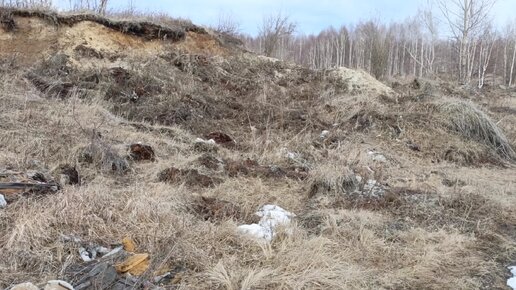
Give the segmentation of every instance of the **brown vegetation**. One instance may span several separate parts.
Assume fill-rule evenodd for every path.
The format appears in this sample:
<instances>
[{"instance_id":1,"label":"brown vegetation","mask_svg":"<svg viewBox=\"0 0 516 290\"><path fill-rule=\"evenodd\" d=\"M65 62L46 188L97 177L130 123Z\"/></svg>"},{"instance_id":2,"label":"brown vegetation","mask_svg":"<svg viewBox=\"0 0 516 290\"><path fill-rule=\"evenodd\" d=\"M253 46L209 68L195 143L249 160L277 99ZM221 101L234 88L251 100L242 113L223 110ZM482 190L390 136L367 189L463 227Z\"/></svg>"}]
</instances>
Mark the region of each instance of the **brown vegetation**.
<instances>
[{"instance_id":1,"label":"brown vegetation","mask_svg":"<svg viewBox=\"0 0 516 290\"><path fill-rule=\"evenodd\" d=\"M392 89L363 72L341 69L316 71L228 47L212 35L190 31L194 36L172 42L125 34L114 27L101 27L89 20L75 23L68 36L46 33L49 23L22 16L12 18L19 31L0 29L0 168L18 172L36 171L53 174L62 188L48 195L19 195L0 211L0 288L27 281L42 284L51 279L63 279L75 285L94 280L87 275L98 265L112 282L119 280L113 262L101 260L88 264L80 259L77 243L62 240L62 235L78 237L85 245L118 246L127 236L135 240L149 268L127 287L142 289L152 283L166 288L227 289L479 289L504 287L508 273L505 269L516 260L514 158L510 157L516 136L511 108L515 109L514 97L494 87L484 99L446 82L402 80ZM281 230L268 245L238 234L237 225L256 222L255 212L265 204L275 204L297 215L290 229ZM96 38L85 44L78 40L93 27ZM34 37L33 24L43 29L39 39ZM156 277L171 272L167 279L154 282ZM42 44L48 56L39 61ZM56 48L46 44L58 38Z\"/></svg>"}]
</instances>

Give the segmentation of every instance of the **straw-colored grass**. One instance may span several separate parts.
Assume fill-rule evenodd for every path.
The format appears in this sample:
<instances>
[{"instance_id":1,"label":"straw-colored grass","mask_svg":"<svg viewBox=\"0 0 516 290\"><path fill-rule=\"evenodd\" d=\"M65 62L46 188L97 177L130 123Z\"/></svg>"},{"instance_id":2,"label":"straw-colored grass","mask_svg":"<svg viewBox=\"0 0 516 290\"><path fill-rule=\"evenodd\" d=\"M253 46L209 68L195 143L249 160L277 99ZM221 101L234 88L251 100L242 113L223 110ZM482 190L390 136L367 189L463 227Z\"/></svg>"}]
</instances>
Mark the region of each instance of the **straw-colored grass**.
<instances>
[{"instance_id":1,"label":"straw-colored grass","mask_svg":"<svg viewBox=\"0 0 516 290\"><path fill-rule=\"evenodd\" d=\"M124 112L114 116L112 103L101 94L108 82L82 100L73 95L62 100L39 91L23 75L33 68L20 65L16 59L0 62L0 169L45 171L65 163L76 165L82 180L81 186L64 186L58 193L42 196L19 196L0 211L0 288L8 288L14 284L29 281L40 285L51 279L64 279L74 283L81 277L73 276L71 269L85 265L78 253L78 244L63 240L62 235L79 237L86 244L110 246L129 236L136 242L138 252L150 254L150 268L140 279L151 279L158 270L181 269L181 279L165 287L183 289L470 289L503 288L508 274L506 267L514 262L516 246L513 230L516 226L514 166L467 167L441 160L445 146L467 147L482 142L501 153L514 154L498 129L484 114L473 108L442 107L443 112L457 112L448 122L466 138L460 138L443 129L437 129L422 118L419 103L382 103L373 95L340 96L336 93L321 92L322 97L300 105L288 98L291 87L280 88L267 78L276 68L258 57L252 60L258 64L255 80L261 89L237 96L222 86L211 92L217 107L210 107L205 86L188 72L166 66L164 60L139 55L130 58L133 68L159 79L163 85L175 86L175 95L159 94L142 97L148 106L136 107L130 102L123 104L137 113L142 110L151 117L154 109L175 109L170 100L186 92L193 96L183 103L201 108L191 121L168 125L139 122L145 118L126 120ZM195 140L203 129L227 132L237 140L235 148L216 145L219 150L210 153L220 160L254 160L262 166L308 170L307 179L271 176L231 175L222 168L212 169L202 166L197 159L205 153L195 150ZM238 234L237 225L256 222L255 212L265 204L275 204L295 214L291 230L278 232L271 244L264 244ZM220 184L205 188L178 183L170 184L158 181L159 172L171 167L197 170L202 174L222 179ZM356 187L353 175L359 174L363 180L375 179L384 186L387 194L358 202L338 199ZM138 142L153 146L156 162L139 162L125 159L128 144ZM223 202L240 214L207 219L199 209L206 200ZM227 113L221 99L236 103L236 111L248 113L247 118ZM237 56L217 63L235 67L252 65ZM208 77L227 76L229 82L212 82L213 86L230 84L245 91L229 74L215 74ZM114 159L128 167L122 174L111 174ZM309 193L315 183L318 187L316 194L330 201L312 199ZM84 147L91 149L92 163L82 161ZM421 145L421 151L414 151L405 145L408 139ZM385 161L374 160L367 150L383 153ZM327 139L320 138L321 128L331 131ZM219 113L229 118L220 121ZM206 59L204 66L214 65Z\"/></svg>"},{"instance_id":2,"label":"straw-colored grass","mask_svg":"<svg viewBox=\"0 0 516 290\"><path fill-rule=\"evenodd\" d=\"M449 128L455 131L464 137L469 138L482 143L488 146L504 159L511 160L516 160L516 153L502 131L498 127L493 120L472 103L470 102L458 100L454 100L442 104L439 110L443 113L444 121Z\"/></svg>"}]
</instances>

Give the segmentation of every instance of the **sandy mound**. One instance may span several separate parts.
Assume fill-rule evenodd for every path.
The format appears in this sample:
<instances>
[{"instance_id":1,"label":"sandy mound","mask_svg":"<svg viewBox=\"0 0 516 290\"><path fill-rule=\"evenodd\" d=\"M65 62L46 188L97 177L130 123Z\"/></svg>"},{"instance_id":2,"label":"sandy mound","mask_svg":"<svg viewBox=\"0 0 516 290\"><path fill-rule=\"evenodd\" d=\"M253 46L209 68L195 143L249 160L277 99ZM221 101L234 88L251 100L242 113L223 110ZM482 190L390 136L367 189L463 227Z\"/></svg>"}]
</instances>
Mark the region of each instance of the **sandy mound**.
<instances>
[{"instance_id":1,"label":"sandy mound","mask_svg":"<svg viewBox=\"0 0 516 290\"><path fill-rule=\"evenodd\" d=\"M173 46L188 53L221 54L226 53L227 49L215 35L199 27L192 25L186 25L182 27L168 27L146 22L115 21L90 15L76 15L62 16L40 12L0 10L2 19L6 19L0 26L0 57L23 55L22 63L31 63L40 59L56 53L64 53L70 56L77 52L100 59L106 58L112 61L123 55L155 55L168 50L167 47Z\"/></svg>"},{"instance_id":2,"label":"sandy mound","mask_svg":"<svg viewBox=\"0 0 516 290\"><path fill-rule=\"evenodd\" d=\"M389 87L380 82L366 72L362 70L355 70L343 67L328 71L330 80L334 81L338 85L344 87L347 92L353 95L364 94L371 95L381 95L392 96L396 93Z\"/></svg>"}]
</instances>

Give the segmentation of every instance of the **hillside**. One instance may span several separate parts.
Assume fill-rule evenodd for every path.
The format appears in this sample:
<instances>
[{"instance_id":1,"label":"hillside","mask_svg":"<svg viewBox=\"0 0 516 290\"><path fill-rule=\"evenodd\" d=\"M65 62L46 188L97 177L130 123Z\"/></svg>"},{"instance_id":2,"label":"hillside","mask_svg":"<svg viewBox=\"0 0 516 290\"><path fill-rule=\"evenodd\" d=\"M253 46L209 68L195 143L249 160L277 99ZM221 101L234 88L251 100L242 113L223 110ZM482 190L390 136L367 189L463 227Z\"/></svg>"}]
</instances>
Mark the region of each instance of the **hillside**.
<instances>
[{"instance_id":1,"label":"hillside","mask_svg":"<svg viewBox=\"0 0 516 290\"><path fill-rule=\"evenodd\" d=\"M488 87L480 91L437 80L399 80L387 85L360 71L344 68L314 70L247 52L238 40L180 20L165 24L109 19L86 14L70 15L0 8L0 191L7 203L0 211L0 288L8 288L27 281L42 287L50 280L64 280L79 289L503 289L510 274L507 267L516 264L516 90ZM270 211L265 205L281 206Z\"/></svg>"}]
</instances>

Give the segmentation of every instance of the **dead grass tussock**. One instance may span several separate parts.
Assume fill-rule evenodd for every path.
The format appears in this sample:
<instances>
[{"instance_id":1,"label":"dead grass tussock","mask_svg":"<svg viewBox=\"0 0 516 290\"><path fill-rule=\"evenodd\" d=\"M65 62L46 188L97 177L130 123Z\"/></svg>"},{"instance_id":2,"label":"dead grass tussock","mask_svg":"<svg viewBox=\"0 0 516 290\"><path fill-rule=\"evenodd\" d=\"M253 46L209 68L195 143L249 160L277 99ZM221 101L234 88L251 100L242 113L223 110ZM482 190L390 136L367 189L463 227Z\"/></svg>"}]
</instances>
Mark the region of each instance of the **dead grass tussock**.
<instances>
[{"instance_id":1,"label":"dead grass tussock","mask_svg":"<svg viewBox=\"0 0 516 290\"><path fill-rule=\"evenodd\" d=\"M263 250L261 254L258 252L249 265L242 265L240 261L230 258L219 261L212 269L208 270L206 274L209 282L224 289L248 289L243 287L247 286L260 289L271 288L282 289L321 288L344 289L358 289L362 287L367 287L365 281L371 276L371 272L358 266L346 262L347 255L345 251L337 254L334 250L339 245L325 238L302 239L294 237L289 239L278 241L275 247ZM306 255L311 257L308 261ZM255 263L261 268L256 268Z\"/></svg>"},{"instance_id":2,"label":"dead grass tussock","mask_svg":"<svg viewBox=\"0 0 516 290\"><path fill-rule=\"evenodd\" d=\"M350 193L357 189L359 185L359 183L353 171L348 166L340 166L333 164L330 165L322 166L311 172L311 187L309 195L309 198L314 197L319 194L327 195L335 197Z\"/></svg>"},{"instance_id":3,"label":"dead grass tussock","mask_svg":"<svg viewBox=\"0 0 516 290\"><path fill-rule=\"evenodd\" d=\"M449 102L440 105L440 110L443 114L445 122L449 128L457 132L466 138L469 138L482 143L488 146L503 158L509 160L514 160L516 157L516 153L503 133L493 121L483 112L470 102L456 100Z\"/></svg>"}]
</instances>

